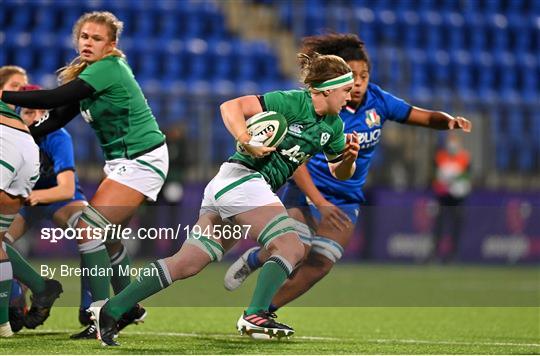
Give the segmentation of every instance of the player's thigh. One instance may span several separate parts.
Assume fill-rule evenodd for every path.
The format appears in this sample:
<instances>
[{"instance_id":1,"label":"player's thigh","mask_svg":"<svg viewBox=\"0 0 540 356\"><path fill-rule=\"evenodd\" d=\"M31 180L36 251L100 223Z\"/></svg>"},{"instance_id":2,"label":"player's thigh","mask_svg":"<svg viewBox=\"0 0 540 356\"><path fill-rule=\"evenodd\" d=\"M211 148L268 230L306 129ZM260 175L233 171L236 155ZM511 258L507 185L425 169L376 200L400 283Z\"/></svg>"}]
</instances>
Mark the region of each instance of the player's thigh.
<instances>
[{"instance_id":1,"label":"player's thigh","mask_svg":"<svg viewBox=\"0 0 540 356\"><path fill-rule=\"evenodd\" d=\"M321 221L318 226L317 230L315 232L315 236L321 236L334 241L344 248L346 248L350 241L354 230L354 225L350 224L342 230L337 229L328 222L323 222Z\"/></svg>"},{"instance_id":2,"label":"player's thigh","mask_svg":"<svg viewBox=\"0 0 540 356\"><path fill-rule=\"evenodd\" d=\"M145 197L143 194L136 190L118 182L110 179L105 179L100 185L94 196L90 201L90 205L102 214L110 223L117 224L121 224L133 216L141 204L145 201Z\"/></svg>"},{"instance_id":3,"label":"player's thigh","mask_svg":"<svg viewBox=\"0 0 540 356\"><path fill-rule=\"evenodd\" d=\"M315 231L315 236L323 237L334 241L339 244L342 248L346 248L349 243L353 233L358 218L359 210L359 206L352 204L347 205L337 206L346 214L347 214L352 223L348 224L341 230L336 228L331 221L323 217L321 218Z\"/></svg>"}]
</instances>

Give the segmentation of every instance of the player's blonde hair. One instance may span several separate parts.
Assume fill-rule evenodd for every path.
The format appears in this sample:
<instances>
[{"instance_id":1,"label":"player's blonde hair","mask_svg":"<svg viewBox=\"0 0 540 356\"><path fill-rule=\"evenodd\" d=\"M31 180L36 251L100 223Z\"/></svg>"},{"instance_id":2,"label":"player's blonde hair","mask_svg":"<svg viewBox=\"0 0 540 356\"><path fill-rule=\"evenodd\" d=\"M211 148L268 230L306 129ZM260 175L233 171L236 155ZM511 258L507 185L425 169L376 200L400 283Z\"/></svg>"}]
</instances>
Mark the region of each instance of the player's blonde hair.
<instances>
[{"instance_id":1,"label":"player's blonde hair","mask_svg":"<svg viewBox=\"0 0 540 356\"><path fill-rule=\"evenodd\" d=\"M352 71L348 64L341 58L335 55L322 55L316 52L314 52L309 55L304 53L299 53L297 57L299 61L301 69L300 78L303 83L309 88L313 88L314 85L340 76L348 73Z\"/></svg>"},{"instance_id":2,"label":"player's blonde hair","mask_svg":"<svg viewBox=\"0 0 540 356\"><path fill-rule=\"evenodd\" d=\"M118 19L115 15L109 12L103 11L101 12L92 12L82 15L75 24L72 31L72 38L74 46L77 49L82 26L88 22L105 25L108 28L109 40L118 43L123 27L123 22ZM66 83L75 79L89 64L78 55L70 64L58 70L59 75L59 79L62 84ZM116 56L125 58L124 52L115 47L105 56Z\"/></svg>"},{"instance_id":3,"label":"player's blonde hair","mask_svg":"<svg viewBox=\"0 0 540 356\"><path fill-rule=\"evenodd\" d=\"M27 76L27 72L21 67L13 65L8 65L0 67L0 89L2 89L13 75L18 74L22 75Z\"/></svg>"}]
</instances>

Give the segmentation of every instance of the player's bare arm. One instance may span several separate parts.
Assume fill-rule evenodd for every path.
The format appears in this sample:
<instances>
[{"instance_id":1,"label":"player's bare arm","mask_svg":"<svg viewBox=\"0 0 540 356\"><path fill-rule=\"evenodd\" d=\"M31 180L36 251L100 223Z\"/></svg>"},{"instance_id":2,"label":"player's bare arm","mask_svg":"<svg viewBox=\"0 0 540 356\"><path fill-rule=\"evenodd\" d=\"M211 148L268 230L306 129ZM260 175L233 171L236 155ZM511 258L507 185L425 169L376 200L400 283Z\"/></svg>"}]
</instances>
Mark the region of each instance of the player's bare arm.
<instances>
[{"instance_id":1,"label":"player's bare arm","mask_svg":"<svg viewBox=\"0 0 540 356\"><path fill-rule=\"evenodd\" d=\"M444 112L428 110L416 107L413 107L406 122L408 125L422 126L440 130L447 130L460 129L467 133L471 132L472 126L471 122L467 119L460 116L454 117Z\"/></svg>"}]
</instances>

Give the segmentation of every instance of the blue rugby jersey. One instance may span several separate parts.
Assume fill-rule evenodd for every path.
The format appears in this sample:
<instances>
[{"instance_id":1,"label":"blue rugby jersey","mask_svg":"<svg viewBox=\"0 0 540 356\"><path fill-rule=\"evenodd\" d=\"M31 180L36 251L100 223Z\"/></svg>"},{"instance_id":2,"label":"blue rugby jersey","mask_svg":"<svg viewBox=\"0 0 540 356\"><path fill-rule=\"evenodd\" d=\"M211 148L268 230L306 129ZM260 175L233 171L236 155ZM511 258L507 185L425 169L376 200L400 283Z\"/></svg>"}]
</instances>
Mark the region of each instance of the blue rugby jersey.
<instances>
[{"instance_id":1,"label":"blue rugby jersey","mask_svg":"<svg viewBox=\"0 0 540 356\"><path fill-rule=\"evenodd\" d=\"M386 120L390 120L402 123L406 121L410 113L412 106L403 100L398 98L383 90L379 86L369 83L368 87L363 101L356 111L348 106L339 113L345 124L344 132L349 133L356 131L359 135L360 149L356 165L356 170L353 176L349 180L343 181L334 178L330 173L326 159L323 154L317 154L307 164L308 169L315 184L328 201L334 204L361 203L365 200L362 189L365 183L369 167L376 148L381 138L383 125Z\"/></svg>"},{"instance_id":2,"label":"blue rugby jersey","mask_svg":"<svg viewBox=\"0 0 540 356\"><path fill-rule=\"evenodd\" d=\"M75 171L75 165L72 141L70 134L66 130L62 128L51 133L39 140L38 145L40 149L40 177L33 189L46 189L58 186L56 176L60 173L67 170L71 170L75 172L75 184L76 192L81 192L78 177Z\"/></svg>"}]
</instances>

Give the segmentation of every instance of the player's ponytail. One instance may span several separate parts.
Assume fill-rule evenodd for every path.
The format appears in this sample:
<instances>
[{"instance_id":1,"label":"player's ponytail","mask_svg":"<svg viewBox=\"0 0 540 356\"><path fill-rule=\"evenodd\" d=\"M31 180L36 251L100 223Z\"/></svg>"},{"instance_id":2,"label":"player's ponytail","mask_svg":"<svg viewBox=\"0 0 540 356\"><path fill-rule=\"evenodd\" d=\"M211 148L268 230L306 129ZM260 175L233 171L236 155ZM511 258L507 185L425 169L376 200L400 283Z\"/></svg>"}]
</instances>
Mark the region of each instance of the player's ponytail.
<instances>
[{"instance_id":1,"label":"player's ponytail","mask_svg":"<svg viewBox=\"0 0 540 356\"><path fill-rule=\"evenodd\" d=\"M313 88L315 84L324 82L331 79L344 75L352 71L351 69L343 59L334 55L322 55L316 52L314 52L309 55L300 52L297 56L300 66L300 80L309 88Z\"/></svg>"},{"instance_id":2,"label":"player's ponytail","mask_svg":"<svg viewBox=\"0 0 540 356\"><path fill-rule=\"evenodd\" d=\"M72 40L76 49L78 46L78 41L82 26L87 22L89 22L106 25L109 31L109 39L118 43L123 28L123 24L114 14L104 11L102 12L93 12L82 15L74 25L72 33ZM61 68L57 71L60 83L64 84L75 79L89 64L78 55L71 63L66 66ZM124 53L119 49L114 47L107 55L125 58Z\"/></svg>"}]
</instances>

